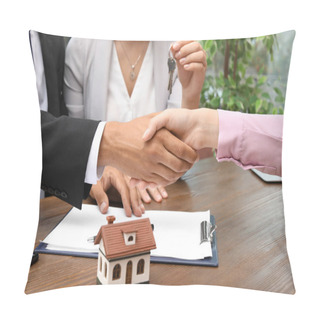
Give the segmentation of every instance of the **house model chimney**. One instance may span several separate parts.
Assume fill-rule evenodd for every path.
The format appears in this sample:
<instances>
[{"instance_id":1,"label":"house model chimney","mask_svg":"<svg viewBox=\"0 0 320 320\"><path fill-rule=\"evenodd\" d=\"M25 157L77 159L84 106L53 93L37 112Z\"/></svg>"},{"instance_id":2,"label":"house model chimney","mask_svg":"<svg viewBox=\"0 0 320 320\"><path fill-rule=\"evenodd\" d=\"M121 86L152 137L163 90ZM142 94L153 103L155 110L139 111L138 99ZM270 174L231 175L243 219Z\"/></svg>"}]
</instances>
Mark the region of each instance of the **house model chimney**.
<instances>
[{"instance_id":1,"label":"house model chimney","mask_svg":"<svg viewBox=\"0 0 320 320\"><path fill-rule=\"evenodd\" d=\"M109 225L110 224L114 224L112 223L116 220L115 216L107 216L106 219Z\"/></svg>"}]
</instances>

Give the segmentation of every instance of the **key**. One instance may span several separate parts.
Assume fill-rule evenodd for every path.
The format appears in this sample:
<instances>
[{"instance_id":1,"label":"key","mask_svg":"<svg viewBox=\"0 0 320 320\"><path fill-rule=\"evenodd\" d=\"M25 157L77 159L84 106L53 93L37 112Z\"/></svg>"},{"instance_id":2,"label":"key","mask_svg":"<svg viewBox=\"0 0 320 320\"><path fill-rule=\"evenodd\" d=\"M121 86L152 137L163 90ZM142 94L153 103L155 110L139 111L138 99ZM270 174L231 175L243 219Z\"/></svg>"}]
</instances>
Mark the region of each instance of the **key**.
<instances>
[{"instance_id":1,"label":"key","mask_svg":"<svg viewBox=\"0 0 320 320\"><path fill-rule=\"evenodd\" d=\"M176 63L174 59L170 54L171 51L169 49L168 63L169 75L170 73L169 78L168 89L171 95L172 92L173 80L173 74L176 67Z\"/></svg>"}]
</instances>

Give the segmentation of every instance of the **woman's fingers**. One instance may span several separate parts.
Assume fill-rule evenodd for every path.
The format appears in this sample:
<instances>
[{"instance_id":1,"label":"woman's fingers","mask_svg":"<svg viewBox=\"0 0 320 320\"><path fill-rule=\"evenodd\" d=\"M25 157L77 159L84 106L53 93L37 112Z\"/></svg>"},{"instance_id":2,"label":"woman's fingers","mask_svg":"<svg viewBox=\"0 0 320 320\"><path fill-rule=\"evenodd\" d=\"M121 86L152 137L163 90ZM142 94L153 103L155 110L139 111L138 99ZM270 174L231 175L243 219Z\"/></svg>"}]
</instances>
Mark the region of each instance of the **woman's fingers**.
<instances>
[{"instance_id":1,"label":"woman's fingers","mask_svg":"<svg viewBox=\"0 0 320 320\"><path fill-rule=\"evenodd\" d=\"M154 135L156 132L162 128L166 127L166 126L170 119L170 115L168 114L167 110L165 110L151 119L149 122L148 128L147 128L142 137L143 140L146 141L150 140Z\"/></svg>"},{"instance_id":2,"label":"woman's fingers","mask_svg":"<svg viewBox=\"0 0 320 320\"><path fill-rule=\"evenodd\" d=\"M184 66L194 63L199 65L199 69L202 68L202 69L206 68L206 56L203 51L199 51L197 52L193 52L183 57L179 60L179 63Z\"/></svg>"},{"instance_id":3,"label":"woman's fingers","mask_svg":"<svg viewBox=\"0 0 320 320\"><path fill-rule=\"evenodd\" d=\"M174 56L174 58L180 60L180 59L189 55L197 52L201 53L201 56L205 56L206 54L202 47L200 43L195 41L191 41L193 42L187 42L183 45L177 51L173 52Z\"/></svg>"}]
</instances>

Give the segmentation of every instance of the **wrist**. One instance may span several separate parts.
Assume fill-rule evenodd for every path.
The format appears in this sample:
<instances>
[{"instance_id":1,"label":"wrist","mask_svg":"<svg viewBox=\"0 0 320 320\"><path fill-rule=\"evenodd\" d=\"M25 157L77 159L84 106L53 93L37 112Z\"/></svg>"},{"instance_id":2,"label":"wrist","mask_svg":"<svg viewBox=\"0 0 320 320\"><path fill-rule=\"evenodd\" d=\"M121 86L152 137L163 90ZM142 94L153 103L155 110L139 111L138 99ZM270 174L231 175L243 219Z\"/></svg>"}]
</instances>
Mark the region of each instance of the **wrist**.
<instances>
[{"instance_id":1,"label":"wrist","mask_svg":"<svg viewBox=\"0 0 320 320\"><path fill-rule=\"evenodd\" d=\"M104 129L101 140L99 148L98 159L98 166L112 166L115 160L115 145L114 141L116 136L117 138L119 131L119 123L117 122L107 122Z\"/></svg>"},{"instance_id":2,"label":"wrist","mask_svg":"<svg viewBox=\"0 0 320 320\"><path fill-rule=\"evenodd\" d=\"M200 127L202 131L203 141L203 148L213 148L213 149L217 148L218 144L219 132L219 124L218 111L216 110L206 108L202 108L198 110L200 115L199 120L199 129Z\"/></svg>"},{"instance_id":3,"label":"wrist","mask_svg":"<svg viewBox=\"0 0 320 320\"><path fill-rule=\"evenodd\" d=\"M196 109L199 107L200 99L200 94L198 95L189 95L184 92L183 91L182 96L181 107L183 108L192 109Z\"/></svg>"}]
</instances>

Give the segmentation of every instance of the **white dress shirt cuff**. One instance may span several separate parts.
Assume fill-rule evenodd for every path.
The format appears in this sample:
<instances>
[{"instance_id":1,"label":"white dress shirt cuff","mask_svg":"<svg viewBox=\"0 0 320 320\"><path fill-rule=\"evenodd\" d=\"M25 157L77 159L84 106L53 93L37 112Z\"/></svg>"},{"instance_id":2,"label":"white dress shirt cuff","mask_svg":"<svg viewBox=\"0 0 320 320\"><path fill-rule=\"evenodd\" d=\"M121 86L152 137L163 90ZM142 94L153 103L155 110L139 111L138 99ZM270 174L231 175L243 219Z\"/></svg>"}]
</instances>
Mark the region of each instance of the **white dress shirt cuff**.
<instances>
[{"instance_id":1,"label":"white dress shirt cuff","mask_svg":"<svg viewBox=\"0 0 320 320\"><path fill-rule=\"evenodd\" d=\"M87 164L86 172L85 177L85 182L89 184L96 184L103 174L104 166L102 166L98 167L98 157L100 144L102 136L106 122L100 122L95 133L95 135L93 139L91 147Z\"/></svg>"}]
</instances>

